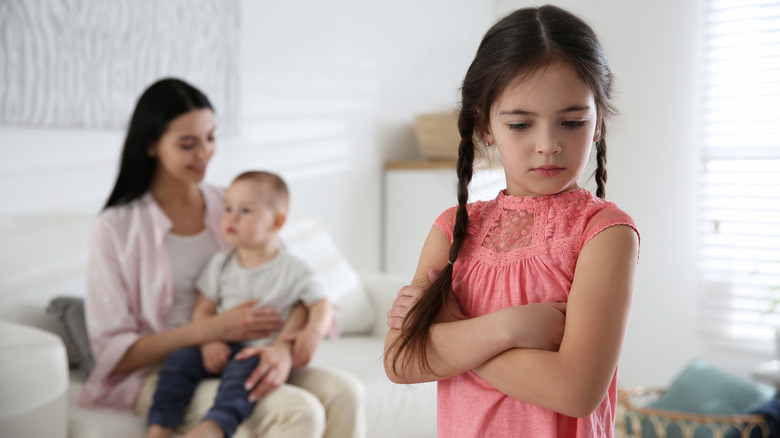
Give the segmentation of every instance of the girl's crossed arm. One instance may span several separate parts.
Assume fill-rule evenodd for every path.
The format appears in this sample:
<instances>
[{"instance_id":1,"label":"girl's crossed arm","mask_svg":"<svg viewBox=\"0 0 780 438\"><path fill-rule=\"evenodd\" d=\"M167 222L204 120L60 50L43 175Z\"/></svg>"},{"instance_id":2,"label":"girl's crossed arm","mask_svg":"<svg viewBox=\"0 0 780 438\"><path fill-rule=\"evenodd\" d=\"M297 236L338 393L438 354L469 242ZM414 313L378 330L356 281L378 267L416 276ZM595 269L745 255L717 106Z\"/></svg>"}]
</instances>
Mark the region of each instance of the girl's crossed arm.
<instances>
[{"instance_id":1,"label":"girl's crossed arm","mask_svg":"<svg viewBox=\"0 0 780 438\"><path fill-rule=\"evenodd\" d=\"M453 321L456 311L440 310L439 321L430 328L427 354L433 372L423 372L416 355L400 358L398 369L393 369L394 351L387 349L401 331L393 328L389 330L386 341L385 368L389 377L396 383L413 383L444 379L472 369L494 387L515 398L571 416L588 416L604 398L617 365L628 316L638 250L638 239L634 230L626 226L615 226L602 231L586 244L579 256L568 303L561 311L551 307L555 303L535 304L507 308L480 317ZM425 244L415 280L419 285L429 268L440 269L446 262L449 242L439 230L434 228ZM394 306L389 314L389 325L397 327L403 316L392 312L402 313L404 306ZM554 340L556 326L564 331L559 350L550 346ZM565 331L562 320L557 326L555 316L550 310L566 312ZM416 299L399 297L412 305Z\"/></svg>"},{"instance_id":2,"label":"girl's crossed arm","mask_svg":"<svg viewBox=\"0 0 780 438\"><path fill-rule=\"evenodd\" d=\"M637 233L629 226L613 226L600 232L583 247L578 259L568 302L564 335L558 352L526 349L513 349L496 356L474 370L481 377L500 391L512 397L574 417L588 416L602 402L611 382L618 363L629 312L639 245Z\"/></svg>"},{"instance_id":3,"label":"girl's crossed arm","mask_svg":"<svg viewBox=\"0 0 780 438\"><path fill-rule=\"evenodd\" d=\"M473 318L464 318L454 298L446 303L437 316L437 320L430 328L427 356L431 371L424 371L417 355L406 350L396 362L397 351L391 347L400 333L401 320L405 317L405 310L416 302L415 294L429 285L428 272L441 270L447 263L450 243L442 231L433 226L426 240L412 285L402 290L388 315L388 323L391 327L386 337L384 361L386 373L391 380L397 383L415 383L441 380L476 368L498 354L516 347L556 349L563 332L565 303L543 303L506 308L489 314Z\"/></svg>"}]
</instances>

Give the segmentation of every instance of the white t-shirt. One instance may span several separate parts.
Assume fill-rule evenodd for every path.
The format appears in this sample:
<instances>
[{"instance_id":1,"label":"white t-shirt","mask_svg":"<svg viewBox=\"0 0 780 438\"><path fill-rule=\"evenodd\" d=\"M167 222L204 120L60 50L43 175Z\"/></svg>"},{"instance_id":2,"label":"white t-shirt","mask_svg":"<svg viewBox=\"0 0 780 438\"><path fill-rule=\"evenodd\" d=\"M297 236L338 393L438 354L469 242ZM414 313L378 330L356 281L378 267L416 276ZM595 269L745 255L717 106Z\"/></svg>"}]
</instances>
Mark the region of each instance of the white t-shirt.
<instances>
[{"instance_id":1,"label":"white t-shirt","mask_svg":"<svg viewBox=\"0 0 780 438\"><path fill-rule=\"evenodd\" d=\"M173 302L166 320L167 326L170 330L187 324L191 321L194 304L198 292L195 286L195 281L206 266L211 257L217 252L218 248L213 235L210 230L206 228L198 234L190 236L184 236L171 233L166 234L164 243L168 253L172 272L173 292Z\"/></svg>"},{"instance_id":2,"label":"white t-shirt","mask_svg":"<svg viewBox=\"0 0 780 438\"><path fill-rule=\"evenodd\" d=\"M196 288L208 298L218 303L217 311L221 312L249 300L259 299L258 307L271 307L276 309L283 321L287 319L293 307L301 300L307 307L326 297L322 283L305 262L291 254L280 251L273 259L268 262L252 268L243 268L233 250L219 252L213 256L196 282ZM268 337L247 342L245 344L264 345L271 344L279 333L278 329Z\"/></svg>"}]
</instances>

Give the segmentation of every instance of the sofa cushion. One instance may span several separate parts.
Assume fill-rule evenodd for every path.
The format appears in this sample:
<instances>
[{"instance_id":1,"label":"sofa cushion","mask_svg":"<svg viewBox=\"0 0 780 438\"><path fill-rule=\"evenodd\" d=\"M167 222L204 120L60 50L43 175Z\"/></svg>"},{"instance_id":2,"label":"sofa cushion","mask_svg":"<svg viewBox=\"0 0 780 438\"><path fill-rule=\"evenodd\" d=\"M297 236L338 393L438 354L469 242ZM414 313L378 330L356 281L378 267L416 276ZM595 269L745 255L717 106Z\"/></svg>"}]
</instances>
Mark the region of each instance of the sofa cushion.
<instances>
[{"instance_id":1,"label":"sofa cushion","mask_svg":"<svg viewBox=\"0 0 780 438\"><path fill-rule=\"evenodd\" d=\"M58 318L64 332L63 340L64 339L68 354L70 363L75 365L81 373L84 380L88 377L94 367L94 362L86 325L84 309L84 302L83 298L77 297L56 297L49 304L46 311Z\"/></svg>"},{"instance_id":2,"label":"sofa cushion","mask_svg":"<svg viewBox=\"0 0 780 438\"><path fill-rule=\"evenodd\" d=\"M279 236L286 250L307 262L313 270L322 280L330 300L335 306L335 316L343 334L362 334L371 333L375 320L374 307L357 274L340 252L337 246L319 220L313 217L303 217L289 220L282 228Z\"/></svg>"}]
</instances>

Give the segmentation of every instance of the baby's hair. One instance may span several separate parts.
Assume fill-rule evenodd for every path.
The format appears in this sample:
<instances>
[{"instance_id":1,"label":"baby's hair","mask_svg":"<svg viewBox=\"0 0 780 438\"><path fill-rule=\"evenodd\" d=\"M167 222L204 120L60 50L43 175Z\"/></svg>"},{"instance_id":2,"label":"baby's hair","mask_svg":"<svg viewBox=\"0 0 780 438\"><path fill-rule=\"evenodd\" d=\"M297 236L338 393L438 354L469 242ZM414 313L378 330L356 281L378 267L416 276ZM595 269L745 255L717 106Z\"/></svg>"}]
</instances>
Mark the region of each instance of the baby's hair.
<instances>
[{"instance_id":1,"label":"baby's hair","mask_svg":"<svg viewBox=\"0 0 780 438\"><path fill-rule=\"evenodd\" d=\"M541 68L560 62L572 68L583 82L592 90L597 112L601 117L601 126L597 126L598 137L596 143L597 165L595 176L597 187L596 196L604 198L607 175L606 168L606 137L605 120L615 112L611 102L613 79L606 57L594 31L578 17L558 7L548 5L516 10L497 22L485 35L462 83L458 129L461 137L456 168L458 179L457 193L458 203L448 263L421 296L420 301L408 312L400 333L389 349L396 353L393 359L393 370L397 373L398 360L407 366L413 357L419 357L421 371L432 372L426 353L429 330L445 302L450 299L453 265L465 240L468 223L467 205L468 199L468 186L472 178L476 144L488 130L492 106L510 84L528 77Z\"/></svg>"},{"instance_id":2,"label":"baby's hair","mask_svg":"<svg viewBox=\"0 0 780 438\"><path fill-rule=\"evenodd\" d=\"M244 180L251 180L260 184L266 184L271 188L273 193L272 206L280 212L286 213L289 205L289 200L290 196L288 186L282 177L272 172L253 170L244 172L234 178L233 183Z\"/></svg>"}]
</instances>

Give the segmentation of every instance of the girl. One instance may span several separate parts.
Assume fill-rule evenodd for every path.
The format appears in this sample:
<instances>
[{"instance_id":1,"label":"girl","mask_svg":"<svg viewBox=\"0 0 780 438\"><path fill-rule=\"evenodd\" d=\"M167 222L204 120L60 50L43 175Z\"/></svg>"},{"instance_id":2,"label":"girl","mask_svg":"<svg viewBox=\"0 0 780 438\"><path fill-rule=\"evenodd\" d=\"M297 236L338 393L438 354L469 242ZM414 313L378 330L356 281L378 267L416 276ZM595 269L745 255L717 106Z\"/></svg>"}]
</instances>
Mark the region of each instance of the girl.
<instances>
[{"instance_id":1,"label":"girl","mask_svg":"<svg viewBox=\"0 0 780 438\"><path fill-rule=\"evenodd\" d=\"M86 315L96 366L84 386L81 396L82 404L130 410L146 417L155 386L156 372L149 372L173 351L217 340L232 342L267 336L281 324L273 309L254 307L255 302L242 303L214 317L190 321L196 294L193 280L216 251L228 247L218 231L225 190L202 183L208 164L216 148L214 112L206 96L191 85L176 79L164 79L150 86L140 98L130 122L115 187L92 229L86 302ZM251 390L250 399L261 398L252 416L239 427L235 437L276 436L323 436L360 436L360 410L362 389L358 380L348 375L310 367L293 372L288 381L306 391L271 377L289 374L293 361L291 344L280 344L269 348L244 350L242 358L260 356L260 362L244 385ZM217 380L203 383L187 414L185 428L191 428L212 403ZM290 317L288 324L303 322ZM285 330L301 328L284 325Z\"/></svg>"},{"instance_id":2,"label":"girl","mask_svg":"<svg viewBox=\"0 0 780 438\"><path fill-rule=\"evenodd\" d=\"M458 436L613 437L616 402L616 370L628 316L639 241L633 220L613 204L603 200L606 177L605 119L611 115L612 76L595 33L584 22L560 8L546 6L518 10L496 23L484 37L463 82L459 121L458 206L444 212L436 221L424 245L412 285L401 290L389 313L384 365L389 378L398 384L438 380L438 433L444 437ZM477 142L498 150L508 185L493 201L466 204ZM595 141L597 155L597 197L577 186ZM429 281L429 272L441 271Z\"/></svg>"}]
</instances>

